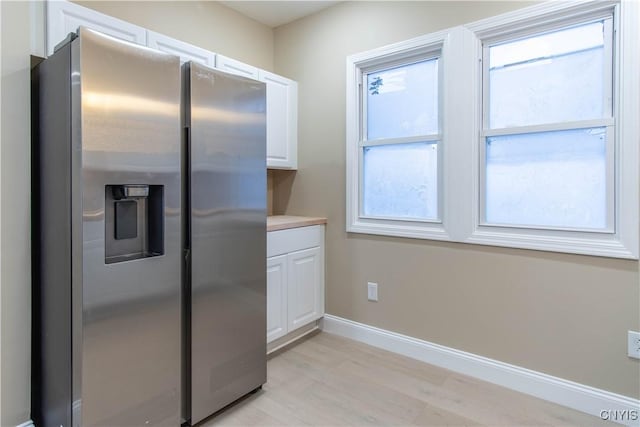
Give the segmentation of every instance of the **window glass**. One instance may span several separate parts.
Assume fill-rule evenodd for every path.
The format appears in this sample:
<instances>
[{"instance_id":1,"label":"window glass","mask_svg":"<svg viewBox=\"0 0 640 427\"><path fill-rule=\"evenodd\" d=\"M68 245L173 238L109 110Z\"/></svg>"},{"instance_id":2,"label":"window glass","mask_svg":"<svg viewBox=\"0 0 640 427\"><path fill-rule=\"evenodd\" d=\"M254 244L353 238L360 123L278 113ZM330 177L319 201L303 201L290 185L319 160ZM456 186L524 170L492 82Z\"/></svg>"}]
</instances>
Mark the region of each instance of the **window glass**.
<instances>
[{"instance_id":1,"label":"window glass","mask_svg":"<svg viewBox=\"0 0 640 427\"><path fill-rule=\"evenodd\" d=\"M489 47L489 125L490 129L602 118L604 113L604 52L603 21L575 27Z\"/></svg>"},{"instance_id":2,"label":"window glass","mask_svg":"<svg viewBox=\"0 0 640 427\"><path fill-rule=\"evenodd\" d=\"M436 219L438 215L438 177L437 170L438 146L436 142L369 146L364 148L363 161L364 165L363 178L363 215L372 216L423 219Z\"/></svg>"},{"instance_id":3,"label":"window glass","mask_svg":"<svg viewBox=\"0 0 640 427\"><path fill-rule=\"evenodd\" d=\"M438 134L438 58L402 66L366 74L366 106L367 139L394 138L434 134Z\"/></svg>"},{"instance_id":4,"label":"window glass","mask_svg":"<svg viewBox=\"0 0 640 427\"><path fill-rule=\"evenodd\" d=\"M522 225L601 229L606 227L606 142L605 127L598 128L489 137L486 143L486 221L493 224Z\"/></svg>"}]
</instances>

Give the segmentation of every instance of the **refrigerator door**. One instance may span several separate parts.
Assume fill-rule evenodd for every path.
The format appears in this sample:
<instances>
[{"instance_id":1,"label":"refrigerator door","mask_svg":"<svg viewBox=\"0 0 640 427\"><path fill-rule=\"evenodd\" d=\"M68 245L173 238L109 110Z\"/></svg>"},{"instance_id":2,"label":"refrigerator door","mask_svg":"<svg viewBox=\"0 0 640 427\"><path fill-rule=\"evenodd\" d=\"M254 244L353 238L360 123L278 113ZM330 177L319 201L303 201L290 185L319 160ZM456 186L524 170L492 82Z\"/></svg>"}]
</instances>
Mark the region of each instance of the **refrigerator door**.
<instances>
[{"instance_id":1,"label":"refrigerator door","mask_svg":"<svg viewBox=\"0 0 640 427\"><path fill-rule=\"evenodd\" d=\"M186 123L190 128L189 158L191 251L191 327L190 364L191 423L195 424L247 393L261 386L266 380L266 152L265 87L263 83L217 71L195 63L184 64L186 81Z\"/></svg>"},{"instance_id":2,"label":"refrigerator door","mask_svg":"<svg viewBox=\"0 0 640 427\"><path fill-rule=\"evenodd\" d=\"M71 200L80 216L73 226L73 268L76 272L73 283L73 341L74 425L91 426L176 426L180 424L181 315L180 290L181 282L180 65L177 57L114 39L82 27L72 47L72 93L74 132L73 141L72 194L82 194L82 200Z\"/></svg>"}]
</instances>

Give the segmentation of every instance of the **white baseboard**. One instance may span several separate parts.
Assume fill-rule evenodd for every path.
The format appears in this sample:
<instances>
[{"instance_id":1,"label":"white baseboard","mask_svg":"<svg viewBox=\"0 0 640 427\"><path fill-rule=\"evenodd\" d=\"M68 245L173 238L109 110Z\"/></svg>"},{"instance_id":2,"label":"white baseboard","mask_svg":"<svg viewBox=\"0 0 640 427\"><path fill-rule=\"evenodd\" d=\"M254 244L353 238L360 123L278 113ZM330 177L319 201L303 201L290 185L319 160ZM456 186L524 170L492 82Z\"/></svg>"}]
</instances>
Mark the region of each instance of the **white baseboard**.
<instances>
[{"instance_id":1,"label":"white baseboard","mask_svg":"<svg viewBox=\"0 0 640 427\"><path fill-rule=\"evenodd\" d=\"M29 420L25 422L21 424L15 427L35 427L33 421L31 420Z\"/></svg>"},{"instance_id":2,"label":"white baseboard","mask_svg":"<svg viewBox=\"0 0 640 427\"><path fill-rule=\"evenodd\" d=\"M279 351L315 332L320 330L319 323L319 319L310 324L296 330L277 339L271 342L267 343L267 356L274 354Z\"/></svg>"},{"instance_id":3,"label":"white baseboard","mask_svg":"<svg viewBox=\"0 0 640 427\"><path fill-rule=\"evenodd\" d=\"M617 394L549 375L462 351L392 332L331 315L325 314L321 327L324 331L345 337L447 369L559 404L600 418L603 411L608 411L609 419L624 425L640 426L640 400Z\"/></svg>"}]
</instances>

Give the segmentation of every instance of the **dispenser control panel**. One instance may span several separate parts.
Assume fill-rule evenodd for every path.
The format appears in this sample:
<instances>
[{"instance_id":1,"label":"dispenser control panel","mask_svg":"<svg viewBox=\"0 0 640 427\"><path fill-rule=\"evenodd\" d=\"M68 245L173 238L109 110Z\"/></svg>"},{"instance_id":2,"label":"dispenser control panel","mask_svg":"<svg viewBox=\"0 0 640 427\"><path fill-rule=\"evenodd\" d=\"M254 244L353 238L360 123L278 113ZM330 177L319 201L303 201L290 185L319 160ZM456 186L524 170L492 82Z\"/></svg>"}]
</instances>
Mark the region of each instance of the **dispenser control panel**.
<instances>
[{"instance_id":1,"label":"dispenser control panel","mask_svg":"<svg viewBox=\"0 0 640 427\"><path fill-rule=\"evenodd\" d=\"M164 254L164 185L125 184L123 185L105 185L105 260L107 264L162 255Z\"/></svg>"}]
</instances>

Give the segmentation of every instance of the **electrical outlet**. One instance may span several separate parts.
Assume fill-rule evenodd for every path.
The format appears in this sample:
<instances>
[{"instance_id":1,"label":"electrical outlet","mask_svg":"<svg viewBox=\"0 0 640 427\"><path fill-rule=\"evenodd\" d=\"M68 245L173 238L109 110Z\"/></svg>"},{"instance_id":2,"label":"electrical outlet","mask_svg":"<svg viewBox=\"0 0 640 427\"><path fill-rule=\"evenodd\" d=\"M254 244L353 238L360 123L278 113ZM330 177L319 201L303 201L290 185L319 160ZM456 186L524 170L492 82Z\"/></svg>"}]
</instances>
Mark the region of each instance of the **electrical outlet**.
<instances>
[{"instance_id":1,"label":"electrical outlet","mask_svg":"<svg viewBox=\"0 0 640 427\"><path fill-rule=\"evenodd\" d=\"M628 356L634 358L640 359L640 332L628 331Z\"/></svg>"},{"instance_id":2,"label":"electrical outlet","mask_svg":"<svg viewBox=\"0 0 640 427\"><path fill-rule=\"evenodd\" d=\"M368 282L367 285L367 290L368 300L371 301L378 301L378 283Z\"/></svg>"}]
</instances>

